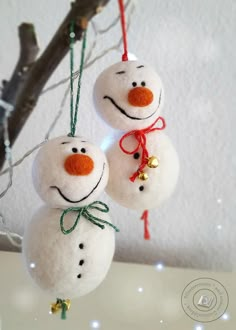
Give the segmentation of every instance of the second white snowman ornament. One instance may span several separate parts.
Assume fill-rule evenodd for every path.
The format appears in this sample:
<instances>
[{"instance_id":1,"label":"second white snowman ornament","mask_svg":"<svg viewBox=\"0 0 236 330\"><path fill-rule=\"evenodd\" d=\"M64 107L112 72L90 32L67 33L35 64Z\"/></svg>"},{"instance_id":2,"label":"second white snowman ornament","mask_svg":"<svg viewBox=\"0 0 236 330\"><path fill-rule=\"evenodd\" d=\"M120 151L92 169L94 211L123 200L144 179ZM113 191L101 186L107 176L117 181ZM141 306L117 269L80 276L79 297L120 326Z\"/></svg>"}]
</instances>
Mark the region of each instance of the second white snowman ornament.
<instances>
[{"instance_id":1,"label":"second white snowman ornament","mask_svg":"<svg viewBox=\"0 0 236 330\"><path fill-rule=\"evenodd\" d=\"M70 304L68 298L79 297L88 293L97 287L106 276L114 254L114 230L118 229L111 224L111 220L108 214L108 207L103 203L96 200L107 184L109 170L106 158L103 152L96 146L79 137L60 136L45 143L36 156L33 168L33 182L38 193L46 204L38 210L29 224L26 228L23 241L23 254L27 268L32 278L41 288L58 297L57 302L52 305L52 313L62 309L62 318L65 318L65 313Z\"/></svg>"},{"instance_id":2,"label":"second white snowman ornament","mask_svg":"<svg viewBox=\"0 0 236 330\"><path fill-rule=\"evenodd\" d=\"M95 83L94 92L94 97L96 110L106 122L115 128L126 132L119 141L114 142L110 147L107 152L110 169L110 173L109 180L106 191L115 201L128 208L142 210L156 208L171 195L175 187L179 172L179 162L177 154L170 140L161 130L165 128L165 120L160 115L164 97L164 92L162 82L157 73L148 65L139 61L122 61L111 66L102 72ZM149 234L145 238L149 239ZM147 211L143 212L147 215Z\"/></svg>"}]
</instances>

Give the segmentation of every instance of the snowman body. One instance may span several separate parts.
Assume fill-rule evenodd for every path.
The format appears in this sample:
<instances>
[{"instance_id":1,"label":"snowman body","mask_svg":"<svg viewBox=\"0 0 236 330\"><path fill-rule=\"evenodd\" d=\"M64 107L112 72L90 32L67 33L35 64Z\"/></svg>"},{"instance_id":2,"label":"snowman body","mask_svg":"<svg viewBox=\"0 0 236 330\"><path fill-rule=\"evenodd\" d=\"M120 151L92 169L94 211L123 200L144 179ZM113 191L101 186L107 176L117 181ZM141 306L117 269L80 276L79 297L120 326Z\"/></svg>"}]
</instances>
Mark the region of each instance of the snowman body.
<instances>
[{"instance_id":1,"label":"snowman body","mask_svg":"<svg viewBox=\"0 0 236 330\"><path fill-rule=\"evenodd\" d=\"M158 74L148 64L138 61L122 61L111 66L102 72L97 79L94 89L94 98L96 110L105 121L114 128L124 131L125 138L122 143L125 151L121 149L119 141L115 142L109 149L107 153L110 169L110 175L108 185L106 191L115 201L128 208L140 210L149 209L157 207L170 196L173 191L176 184L179 172L179 163L177 154L169 138L160 131L160 126L157 130L159 118L165 128L165 121L160 115L164 100L164 91L162 82ZM140 170L140 166L146 162L150 156L156 157L158 162L157 168L150 168L146 166ZM135 150L142 139L142 144L133 154L129 154L130 151ZM142 154L144 151L148 156L143 161ZM138 172L134 179L130 178L135 171Z\"/></svg>"},{"instance_id":2,"label":"snowman body","mask_svg":"<svg viewBox=\"0 0 236 330\"><path fill-rule=\"evenodd\" d=\"M77 297L87 294L98 286L104 279L109 269L113 257L114 249L114 230L107 226L102 230L98 227L90 222L82 216L81 217L77 226L74 231L67 235L62 234L59 224L61 213L61 209L55 209L44 206L37 211L27 228L24 235L23 246L24 257L26 266L31 276L38 286L52 294L63 299ZM74 223L77 215L75 211L67 214L65 219L66 227L71 227ZM98 211L94 210L90 212L95 216L100 216ZM102 218L110 222L110 217L106 214Z\"/></svg>"},{"instance_id":3,"label":"snowman body","mask_svg":"<svg viewBox=\"0 0 236 330\"><path fill-rule=\"evenodd\" d=\"M107 156L110 166L110 172L108 184L106 188L107 193L117 202L125 207L138 210L151 209L157 207L163 202L170 197L175 187L178 178L179 170L179 162L177 154L169 138L163 132L154 131L147 134L146 139L146 146L149 152L149 155L155 155L158 161L158 168L153 168L145 167L144 171L148 175L148 180L141 180L137 178L133 183L129 179L133 172L137 170L139 166L142 150L140 149L132 155L124 153L120 148L119 141L115 142L107 151ZM126 150L134 150L137 144L137 140L133 136L129 136L125 140L123 144Z\"/></svg>"},{"instance_id":4,"label":"snowman body","mask_svg":"<svg viewBox=\"0 0 236 330\"><path fill-rule=\"evenodd\" d=\"M33 167L33 182L36 190L46 205L38 210L26 228L23 241L23 254L27 269L32 278L39 287L63 299L82 296L96 288L102 281L106 275L111 263L114 252L114 230L111 226L111 221L109 215L104 210L104 204L96 200L107 185L109 170L105 154L96 146L82 138L76 137L61 136L45 143L36 156ZM110 224L104 224L104 230L92 222L81 213L75 226L79 211L86 206L91 217L97 218ZM62 228L61 215L68 210L64 215ZM74 226L73 230L66 232L66 231Z\"/></svg>"}]
</instances>

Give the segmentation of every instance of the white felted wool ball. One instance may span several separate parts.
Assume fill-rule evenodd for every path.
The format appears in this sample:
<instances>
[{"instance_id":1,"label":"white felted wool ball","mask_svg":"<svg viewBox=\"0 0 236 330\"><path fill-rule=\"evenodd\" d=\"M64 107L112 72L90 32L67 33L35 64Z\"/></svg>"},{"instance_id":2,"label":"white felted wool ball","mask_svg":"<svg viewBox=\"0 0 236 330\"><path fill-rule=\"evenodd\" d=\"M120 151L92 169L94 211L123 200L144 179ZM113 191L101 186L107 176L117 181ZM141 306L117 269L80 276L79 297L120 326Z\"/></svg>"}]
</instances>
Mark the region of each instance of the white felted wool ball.
<instances>
[{"instance_id":1,"label":"white felted wool ball","mask_svg":"<svg viewBox=\"0 0 236 330\"><path fill-rule=\"evenodd\" d=\"M100 148L80 137L75 137L61 136L46 142L39 151L34 162L33 169L33 181L35 188L39 195L46 203L52 207L66 208L70 207L87 205L96 200L104 189L107 183L109 172L106 156Z\"/></svg>"},{"instance_id":2,"label":"white felted wool ball","mask_svg":"<svg viewBox=\"0 0 236 330\"><path fill-rule=\"evenodd\" d=\"M148 65L138 61L124 61L115 64L103 71L99 76L96 81L94 89L94 98L96 110L108 124L117 129L129 131L135 129L141 129L151 125L160 114L160 109L163 103L164 94L162 82L160 78L154 70Z\"/></svg>"},{"instance_id":3,"label":"white felted wool ball","mask_svg":"<svg viewBox=\"0 0 236 330\"><path fill-rule=\"evenodd\" d=\"M141 149L133 155L128 155L121 150L118 141L113 144L107 152L107 156L110 169L109 179L106 191L116 202L128 208L140 210L155 208L157 207L170 196L174 189L178 178L179 170L179 163L177 154L169 138L164 133L156 131L146 134L147 141L146 146L150 156L156 156L159 162L159 166L156 168L150 168L146 166L143 171L148 174L148 179L144 181L141 180L137 177L133 183L129 179L133 173L138 170L141 160ZM123 143L126 150L134 150L137 145L137 140L132 136L128 136Z\"/></svg>"},{"instance_id":4,"label":"white felted wool ball","mask_svg":"<svg viewBox=\"0 0 236 330\"><path fill-rule=\"evenodd\" d=\"M107 225L102 229L93 224L82 216L74 231L66 235L62 234L60 227L60 218L62 210L43 207L34 215L32 220L26 228L23 241L23 254L27 268L32 278L40 288L62 299L79 297L88 293L97 287L105 277L109 269L114 253L114 229ZM65 218L65 227L69 228L73 225L78 214L77 212L69 212ZM100 212L96 210L90 210L90 213L99 218L111 222L108 214Z\"/></svg>"}]
</instances>

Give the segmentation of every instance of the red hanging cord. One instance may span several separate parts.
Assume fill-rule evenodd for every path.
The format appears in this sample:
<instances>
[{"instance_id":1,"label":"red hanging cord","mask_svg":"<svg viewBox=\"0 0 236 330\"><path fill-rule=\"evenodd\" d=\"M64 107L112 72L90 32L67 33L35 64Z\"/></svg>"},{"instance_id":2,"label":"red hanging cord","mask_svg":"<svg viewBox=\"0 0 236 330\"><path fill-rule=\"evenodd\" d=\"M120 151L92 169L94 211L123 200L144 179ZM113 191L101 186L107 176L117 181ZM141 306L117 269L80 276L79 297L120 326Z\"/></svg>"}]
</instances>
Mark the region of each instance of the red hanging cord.
<instances>
[{"instance_id":1,"label":"red hanging cord","mask_svg":"<svg viewBox=\"0 0 236 330\"><path fill-rule=\"evenodd\" d=\"M123 0L118 0L119 4L120 11L120 15L122 31L123 43L124 48L124 52L122 56L122 61L128 61L128 57L127 40L126 28L125 15L125 11L124 7Z\"/></svg>"},{"instance_id":2,"label":"red hanging cord","mask_svg":"<svg viewBox=\"0 0 236 330\"><path fill-rule=\"evenodd\" d=\"M146 128L139 130L133 130L123 135L119 142L119 145L122 151L127 154L131 155L137 153L140 147L142 149L141 162L137 171L134 172L129 179L130 179L130 181L134 182L137 177L147 164L149 155L148 151L146 147L146 134L156 130L161 130L165 129L166 125L165 121L163 117L159 117L154 121L155 122ZM137 141L137 146L134 150L130 151L126 149L123 145L124 140L128 137L133 135ZM162 122L162 126L153 128L153 127L159 120Z\"/></svg>"},{"instance_id":3,"label":"red hanging cord","mask_svg":"<svg viewBox=\"0 0 236 330\"><path fill-rule=\"evenodd\" d=\"M141 218L141 220L144 220L144 239L146 240L150 240L150 234L149 230L148 226L149 228L148 214L148 210L145 210L142 215Z\"/></svg>"}]
</instances>

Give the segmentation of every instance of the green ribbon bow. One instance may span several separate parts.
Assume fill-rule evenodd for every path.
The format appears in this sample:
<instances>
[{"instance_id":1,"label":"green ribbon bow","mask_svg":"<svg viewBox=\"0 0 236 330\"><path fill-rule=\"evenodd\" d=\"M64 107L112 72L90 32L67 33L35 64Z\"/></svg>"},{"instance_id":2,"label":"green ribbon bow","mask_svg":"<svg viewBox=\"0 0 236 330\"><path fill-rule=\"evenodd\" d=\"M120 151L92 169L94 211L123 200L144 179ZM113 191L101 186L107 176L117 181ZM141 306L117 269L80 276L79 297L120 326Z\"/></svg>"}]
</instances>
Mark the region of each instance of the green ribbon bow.
<instances>
[{"instance_id":1,"label":"green ribbon bow","mask_svg":"<svg viewBox=\"0 0 236 330\"><path fill-rule=\"evenodd\" d=\"M84 207L71 207L64 210L61 216L60 221L60 225L62 233L66 235L67 234L71 233L76 227L79 221L81 216L83 216L92 223L103 229L106 227L102 224L105 224L111 226L116 232L120 232L118 228L112 224L106 221L96 217L92 215L89 211L94 209L104 213L108 213L109 212L109 208L106 204L99 201L96 201ZM64 226L64 218L67 213L71 212L72 211L78 212L74 225L70 228L66 230Z\"/></svg>"}]
</instances>

